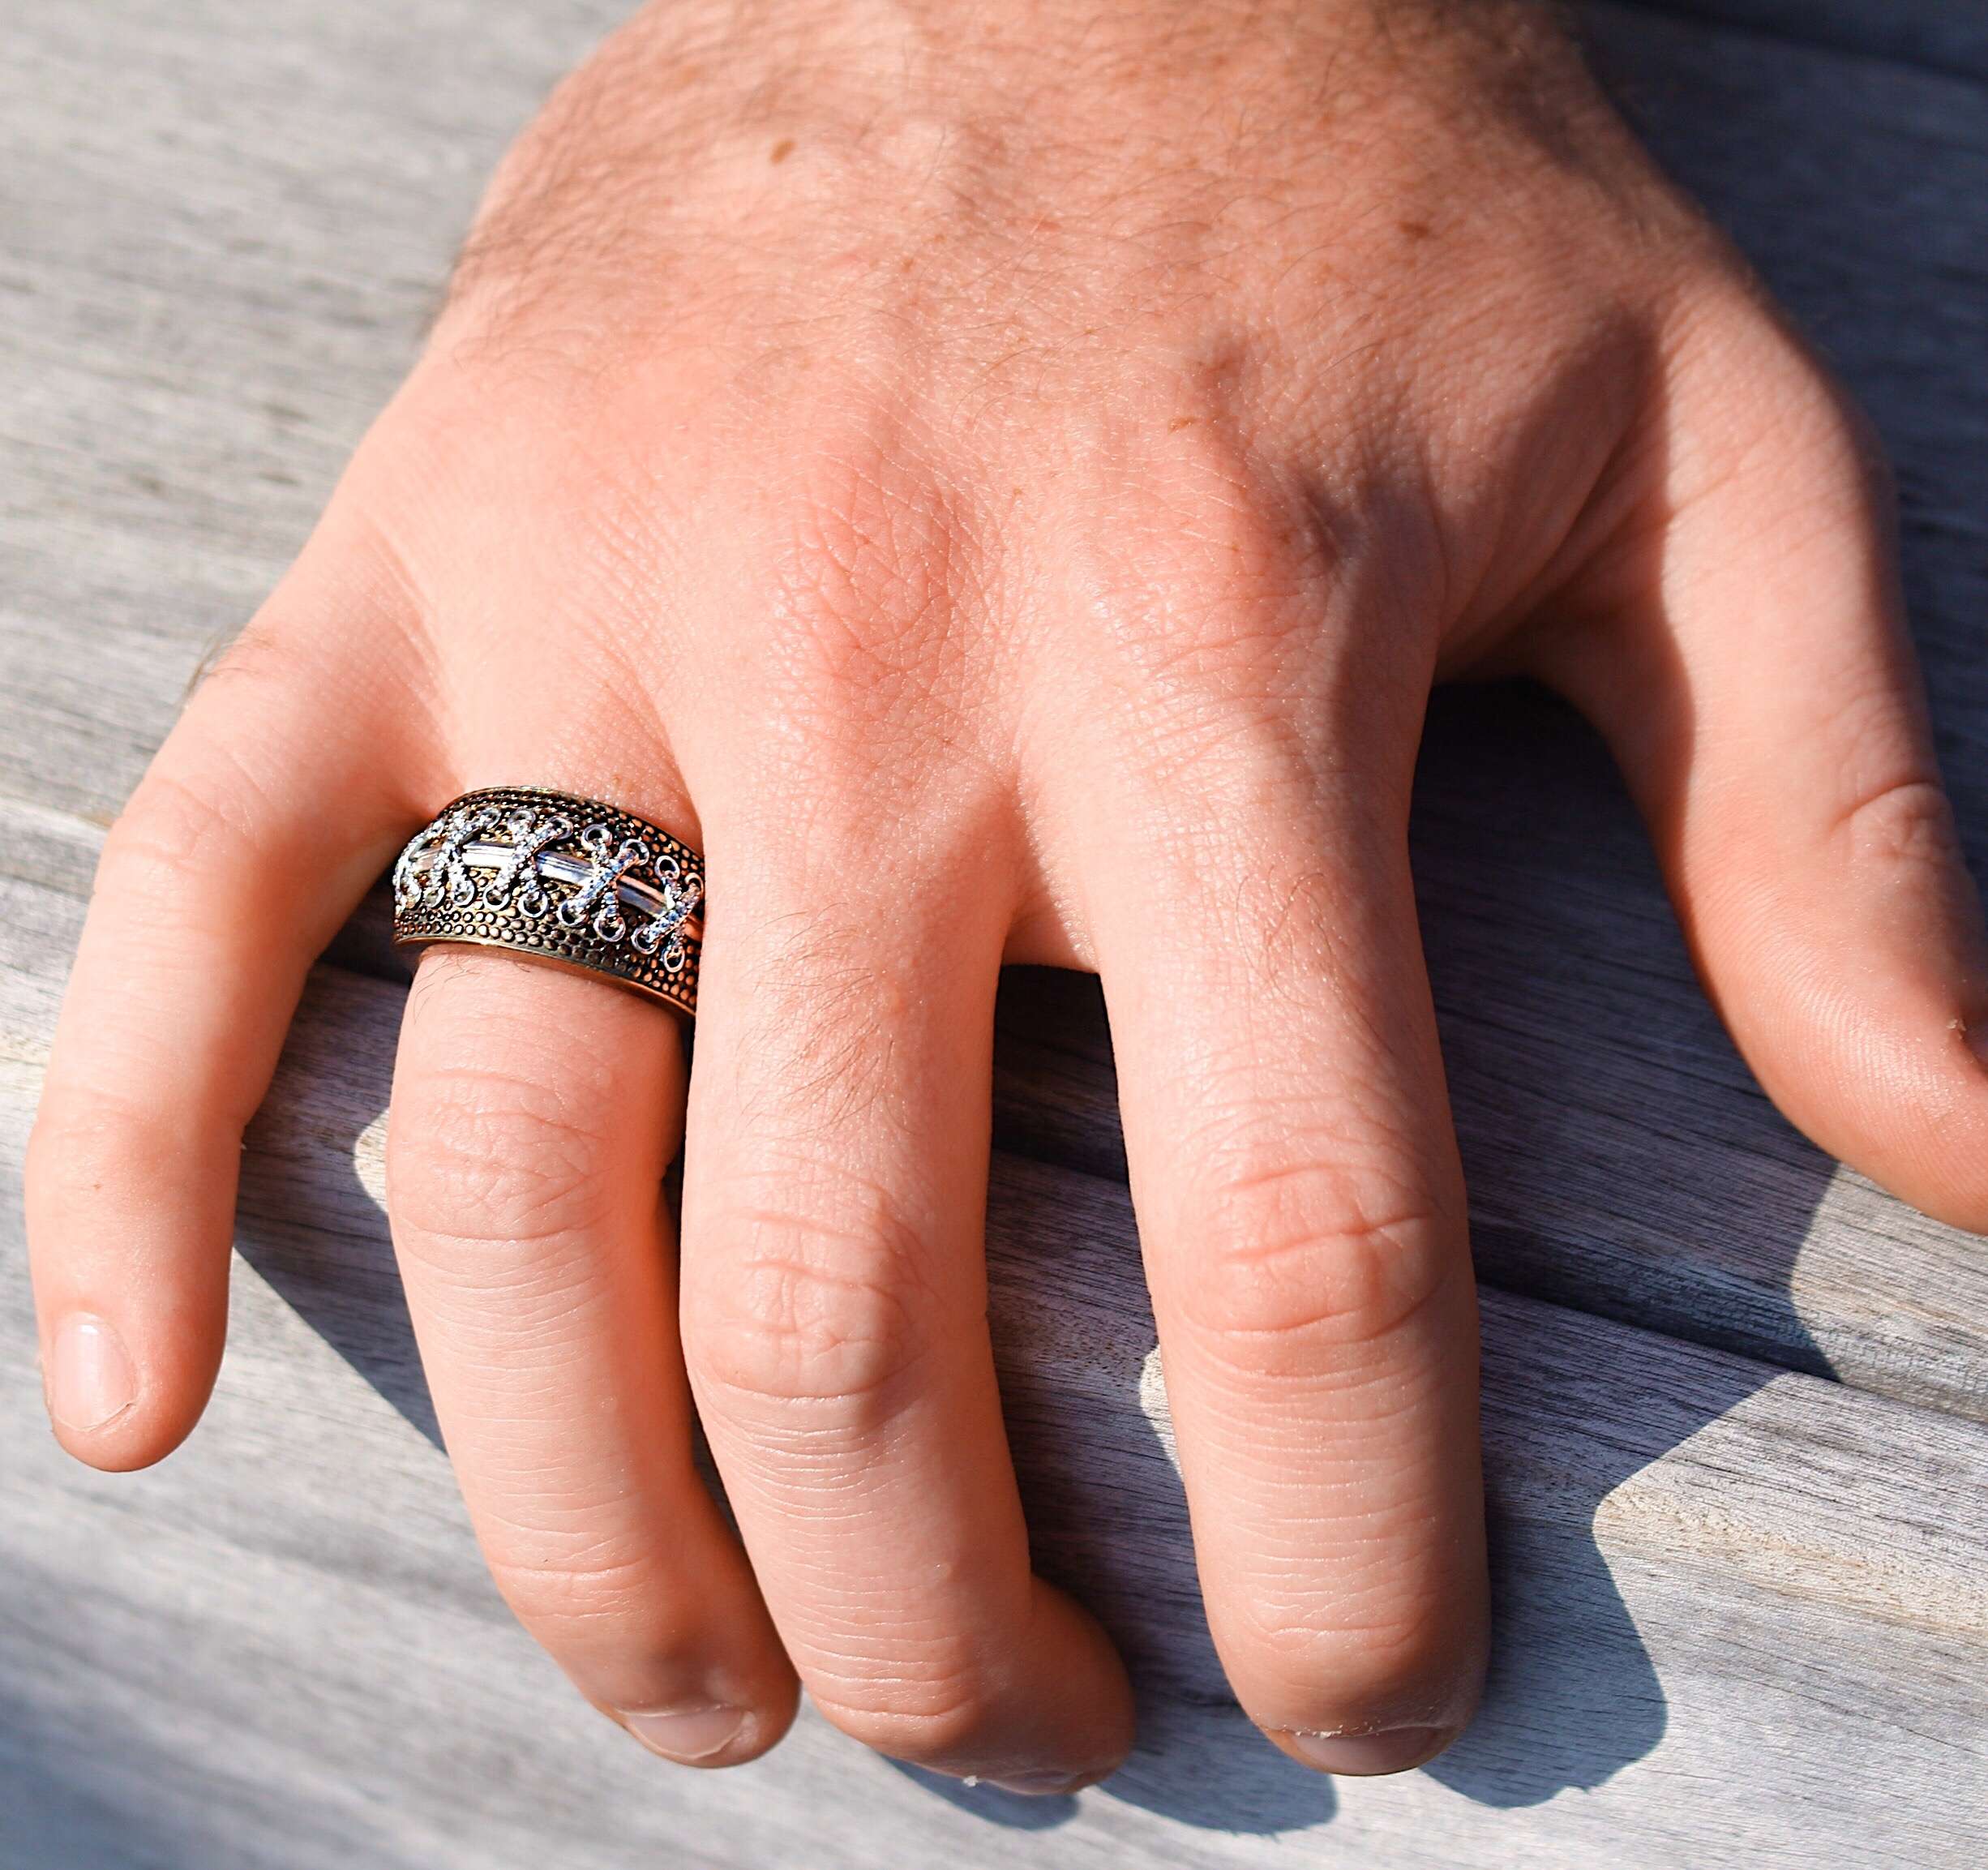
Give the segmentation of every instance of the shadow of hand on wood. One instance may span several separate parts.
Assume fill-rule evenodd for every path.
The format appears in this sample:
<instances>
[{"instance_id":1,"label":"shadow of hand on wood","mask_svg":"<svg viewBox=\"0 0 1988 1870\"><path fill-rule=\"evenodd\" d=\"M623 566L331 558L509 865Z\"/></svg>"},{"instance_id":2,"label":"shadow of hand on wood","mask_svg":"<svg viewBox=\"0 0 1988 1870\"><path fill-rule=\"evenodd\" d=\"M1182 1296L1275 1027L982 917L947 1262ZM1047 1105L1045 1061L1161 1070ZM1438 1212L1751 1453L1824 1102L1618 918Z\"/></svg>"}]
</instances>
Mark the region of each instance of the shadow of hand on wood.
<instances>
[{"instance_id":1,"label":"shadow of hand on wood","mask_svg":"<svg viewBox=\"0 0 1988 1870\"><path fill-rule=\"evenodd\" d=\"M1535 1301L1646 1319L1681 1241L1702 1238L1720 1217L1745 1213L1750 1285L1734 1285L1728 1336L1795 1367L1827 1370L1786 1297L1759 1289L1763 1250L1790 1269L1830 1168L1775 1117L1716 1032L1606 761L1561 710L1510 693L1446 699L1431 728L1419 856L1425 932L1473 1199L1479 1271L1494 1288L1485 1295L1485 1426L1497 1619L1493 1677L1471 1733L1425 1772L1449 1791L1497 1808L1595 1787L1652 1751L1666 1731L1666 1699L1595 1531L1613 1490L1759 1387L1765 1366L1712 1356L1644 1387L1636 1359L1654 1341ZM1330 1820L1340 1795L1270 1748L1229 1695L1203 1617L1118 1141L1108 1035L1095 981L1019 969L1004 988L988 1235L996 1347L1039 1567L1095 1608L1124 1647L1142 1694L1141 1745L1103 1795L1200 1826L1257 1834L1296 1830ZM383 1398L439 1447L383 1221L379 1146L401 985L340 968L319 970L245 1162L240 1249L255 1271ZM1040 1829L1073 1816L1074 1800L1033 1801L919 1775L935 1792L996 1824ZM1591 1026L1595 1076L1570 1096L1557 1026ZM1606 1012L1611 971L1638 971L1636 1030L1612 1030ZM1625 1184L1619 1126L1654 1137L1643 1176ZM341 940L341 959L391 969L362 926ZM1688 1176L1677 1169L1708 1124L1723 1146ZM1703 1293L1686 1283L1673 1295L1680 1319L1703 1325ZM1665 976L1665 1032L1651 1027L1651 974ZM1703 1062L1725 1057L1722 1076L1708 1086Z\"/></svg>"},{"instance_id":2,"label":"shadow of hand on wood","mask_svg":"<svg viewBox=\"0 0 1988 1870\"><path fill-rule=\"evenodd\" d=\"M443 1446L398 1275L385 1217L382 1144L404 983L322 967L313 972L273 1087L249 1133L239 1203L236 1245L243 1259L374 1390L438 1449ZM379 905L369 903L362 921L376 921ZM341 937L349 955L354 936Z\"/></svg>"},{"instance_id":3,"label":"shadow of hand on wood","mask_svg":"<svg viewBox=\"0 0 1988 1870\"><path fill-rule=\"evenodd\" d=\"M1655 1750L1669 1721L1665 1695L1595 1529L1616 1490L1758 1390L1775 1366L1831 1374L1789 1295L1794 1263L1835 1168L1776 1116L1729 1046L1695 980L1640 828L1605 753L1568 711L1527 688L1440 697L1425 754L1416 858L1427 946L1473 1204L1474 1250L1485 1294L1485 1435L1496 1615L1493 1666L1478 1721L1426 1773L1477 1804L1511 1808L1596 1787ZM1110 1792L1178 1818L1224 1829L1273 1833L1330 1817L1335 1791L1272 1752L1229 1696L1202 1619L1129 1207L1102 996L1095 980L1018 969L1004 989L996 1095L997 1134L1014 1154L998 1158L988 1222L996 1326L1013 1437L1042 1565L1106 1617L1147 1692L1142 1749ZM1665 1354L1662 1341L1584 1320L1579 1313L1671 1330L1767 1359ZM1570 1087L1566 1059L1587 1055L1592 1073Z\"/></svg>"}]
</instances>

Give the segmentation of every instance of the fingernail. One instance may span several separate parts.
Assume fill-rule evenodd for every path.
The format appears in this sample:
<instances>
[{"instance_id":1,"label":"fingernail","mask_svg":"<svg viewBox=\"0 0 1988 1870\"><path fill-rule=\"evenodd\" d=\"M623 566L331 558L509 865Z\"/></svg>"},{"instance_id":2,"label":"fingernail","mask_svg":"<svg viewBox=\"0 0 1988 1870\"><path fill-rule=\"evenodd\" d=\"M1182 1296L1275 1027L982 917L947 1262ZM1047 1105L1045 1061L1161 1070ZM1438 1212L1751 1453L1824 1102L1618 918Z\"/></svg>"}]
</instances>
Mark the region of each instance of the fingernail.
<instances>
[{"instance_id":1,"label":"fingernail","mask_svg":"<svg viewBox=\"0 0 1988 1870\"><path fill-rule=\"evenodd\" d=\"M725 1750L743 1730L748 1717L745 1709L727 1705L713 1705L640 1712L621 1710L619 1718L632 1733L650 1750L677 1763L692 1764L709 1761Z\"/></svg>"},{"instance_id":2,"label":"fingernail","mask_svg":"<svg viewBox=\"0 0 1988 1870\"><path fill-rule=\"evenodd\" d=\"M1039 1797L1071 1794L1094 1782L1099 1775L1082 1773L1073 1775L1058 1769L988 1778L984 1782L1017 1795Z\"/></svg>"},{"instance_id":3,"label":"fingernail","mask_svg":"<svg viewBox=\"0 0 1988 1870\"><path fill-rule=\"evenodd\" d=\"M96 1431L131 1406L137 1396L135 1369L118 1336L103 1319L85 1314L75 1314L62 1321L52 1341L45 1375L49 1414L61 1426L81 1434Z\"/></svg>"},{"instance_id":4,"label":"fingernail","mask_svg":"<svg viewBox=\"0 0 1988 1870\"><path fill-rule=\"evenodd\" d=\"M1360 1776L1380 1775L1406 1770L1435 1756L1454 1736L1453 1730L1416 1726L1373 1733L1323 1734L1286 1729L1274 1735L1288 1751L1313 1769L1331 1773Z\"/></svg>"}]
</instances>

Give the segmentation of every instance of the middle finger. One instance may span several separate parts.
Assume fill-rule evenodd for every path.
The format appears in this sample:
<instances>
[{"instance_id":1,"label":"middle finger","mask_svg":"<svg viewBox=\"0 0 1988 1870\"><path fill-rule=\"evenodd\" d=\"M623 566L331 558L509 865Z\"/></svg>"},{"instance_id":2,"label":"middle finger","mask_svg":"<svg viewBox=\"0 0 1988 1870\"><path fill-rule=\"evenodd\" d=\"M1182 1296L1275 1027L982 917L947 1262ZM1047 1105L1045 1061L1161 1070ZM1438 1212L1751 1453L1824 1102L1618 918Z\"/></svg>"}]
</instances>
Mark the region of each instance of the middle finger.
<instances>
[{"instance_id":1,"label":"middle finger","mask_svg":"<svg viewBox=\"0 0 1988 1870\"><path fill-rule=\"evenodd\" d=\"M774 831L731 847L706 815L712 907L706 927L684 1197L686 1351L703 1422L770 1609L812 1696L836 1724L886 1753L1032 1793L1068 1791L1116 1767L1130 1742L1129 1690L1108 1639L1074 1602L1035 1576L1004 1431L987 1323L981 1228L988 1150L993 996L1006 924L999 890L987 884L984 837L873 839L864 850L825 832L818 812L803 838Z\"/></svg>"}]
</instances>

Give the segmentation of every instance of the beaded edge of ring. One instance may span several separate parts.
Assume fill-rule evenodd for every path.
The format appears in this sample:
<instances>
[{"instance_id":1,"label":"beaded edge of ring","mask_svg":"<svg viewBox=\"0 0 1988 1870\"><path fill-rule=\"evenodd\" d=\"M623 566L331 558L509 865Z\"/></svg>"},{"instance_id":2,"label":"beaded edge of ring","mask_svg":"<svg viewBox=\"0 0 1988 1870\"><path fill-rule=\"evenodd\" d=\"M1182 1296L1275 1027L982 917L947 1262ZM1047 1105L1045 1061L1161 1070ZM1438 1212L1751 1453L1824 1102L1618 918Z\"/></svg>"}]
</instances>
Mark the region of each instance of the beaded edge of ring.
<instances>
[{"instance_id":1,"label":"beaded edge of ring","mask_svg":"<svg viewBox=\"0 0 1988 1870\"><path fill-rule=\"evenodd\" d=\"M452 800L408 842L392 869L395 939L405 945L456 941L500 948L606 976L694 1016L704 894L702 860L691 847L638 815L600 800L546 787L479 787Z\"/></svg>"}]
</instances>

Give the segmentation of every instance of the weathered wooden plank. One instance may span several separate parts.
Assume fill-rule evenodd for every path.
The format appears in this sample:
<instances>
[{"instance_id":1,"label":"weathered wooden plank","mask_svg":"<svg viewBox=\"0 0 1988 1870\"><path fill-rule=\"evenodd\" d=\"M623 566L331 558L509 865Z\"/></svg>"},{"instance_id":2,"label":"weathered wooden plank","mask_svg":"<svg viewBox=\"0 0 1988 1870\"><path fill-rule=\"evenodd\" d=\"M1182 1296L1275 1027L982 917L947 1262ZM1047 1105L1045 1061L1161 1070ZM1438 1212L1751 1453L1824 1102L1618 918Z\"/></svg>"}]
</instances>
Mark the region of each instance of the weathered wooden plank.
<instances>
[{"instance_id":1,"label":"weathered wooden plank","mask_svg":"<svg viewBox=\"0 0 1988 1870\"><path fill-rule=\"evenodd\" d=\"M1486 1423L1502 1595L1499 1674L1485 1720L1432 1774L1334 1791L1269 1756L1226 1701L1198 1619L1103 1090L1108 1061L1085 983L1024 980L1008 1002L1001 1122L1010 1143L1107 1174L1001 1158L991 1224L1003 1370L1043 1558L1112 1619L1149 1685L1146 1750L1112 1788L1043 1810L896 1773L814 1726L765 1765L713 1779L670 1774L599 1726L507 1621L475 1562L427 1413L378 1219L376 1147L394 989L325 970L252 1152L234 1354L207 1432L157 1473L109 1481L60 1463L38 1428L23 1283L0 1294L0 1867L626 1865L1001 1864L1953 1864L1981 1859L1988 1770L1979 1576L1985 1451L1981 1429L1495 1293L1487 1300ZM0 75L0 1181L11 1182L98 821L134 778L202 652L274 579L362 423L404 367L479 177L544 83L618 11L619 0L367 0L276 17L244 0L104 0L16 21ZM1536 701L1451 701L1433 729L1418 821L1418 873L1489 1277L1960 1410L1979 1409L1982 1305L1974 1250L1836 1176L1765 1111L1691 987L1629 813L1585 736ZM1977 85L1612 9L1598 17L1604 51L1673 166L1707 196L1874 405L1903 467L1914 605L1971 847L1988 854L1988 709L1977 637L1988 584L1978 326L1987 270L1988 122ZM380 972L392 964L363 925L342 951ZM1926 62L1964 71L1964 40L1947 35ZM1975 8L1893 10L1968 28Z\"/></svg>"},{"instance_id":2,"label":"weathered wooden plank","mask_svg":"<svg viewBox=\"0 0 1988 1870\"><path fill-rule=\"evenodd\" d=\"M1988 1520L1988 1430L1501 1294L1486 1301L1485 1423L1501 1602L1499 1660L1488 1711L1465 1743L1429 1772L1397 1783L1327 1785L1287 1766L1250 1731L1226 1694L1202 1626L1128 1207L1118 1184L1012 1156L998 1159L990 1214L996 1340L1040 1562L1097 1606L1137 1662L1146 1694L1145 1743L1109 1788L1040 1808L896 1770L811 1722L770 1761L739 1773L697 1778L661 1769L587 1713L506 1619L475 1558L420 1385L381 1220L379 1142L400 988L321 969L249 1154L231 1358L210 1419L189 1449L146 1476L100 1478L64 1461L36 1424L26 1292L0 1288L0 1865L250 1867L622 1865L659 1850L692 1865L1739 1865L1777 1859L1861 1866L1959 1864L1988 1849L1988 1621L1977 1586ZM0 922L31 950L0 961L0 1164L12 1181L52 1014L69 897L9 879Z\"/></svg>"},{"instance_id":3,"label":"weathered wooden plank","mask_svg":"<svg viewBox=\"0 0 1988 1870\"><path fill-rule=\"evenodd\" d=\"M254 604L304 531L353 438L405 363L482 170L543 84L613 15L619 0L542 7L361 5L272 22L245 0L116 0L114 7L39 9L0 75L0 150L12 182L0 199L0 369L8 385L0 460L0 791L102 820L135 778L204 653ZM1417 871L1489 1279L1887 1392L1979 1414L1988 1405L1980 1357L1985 1256L1834 1171L1767 1109L1705 1011L1622 791L1578 725L1534 699L1453 697L1432 724L1417 820ZM1617 9L1596 10L1604 48L1671 164L1711 200L1874 404L1901 461L1916 612L1965 833L1988 858L1988 681L1977 620L1988 611L1988 386L1972 367L1988 285L1988 114L1978 85ZM1065 1023L1015 1053L1001 1102L1009 1141L1098 1168L1115 1154L1098 1040Z\"/></svg>"}]
</instances>

